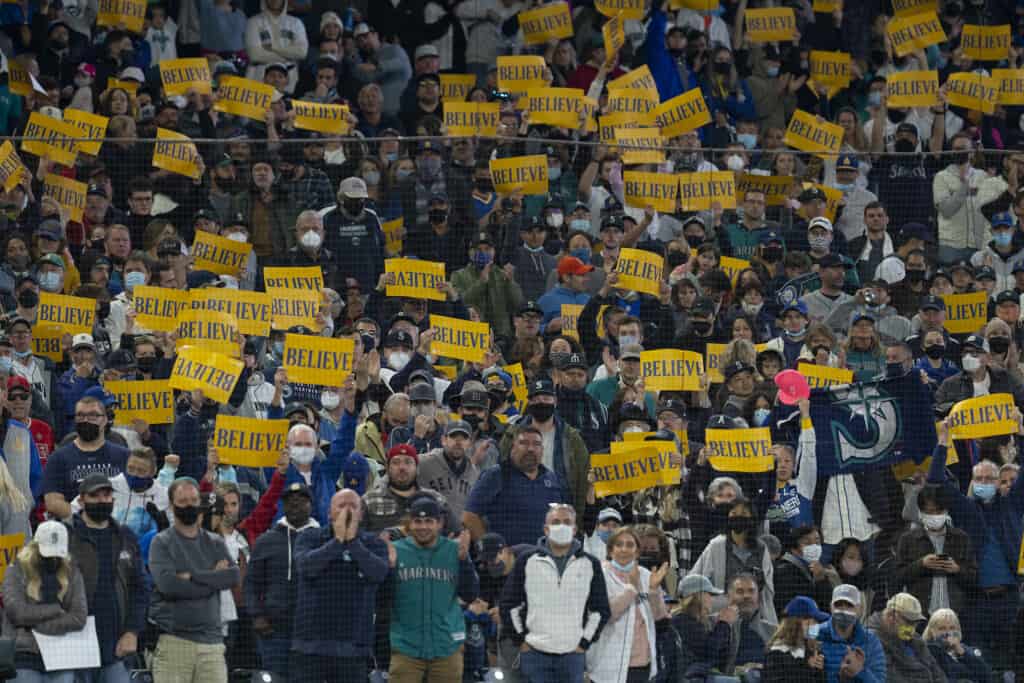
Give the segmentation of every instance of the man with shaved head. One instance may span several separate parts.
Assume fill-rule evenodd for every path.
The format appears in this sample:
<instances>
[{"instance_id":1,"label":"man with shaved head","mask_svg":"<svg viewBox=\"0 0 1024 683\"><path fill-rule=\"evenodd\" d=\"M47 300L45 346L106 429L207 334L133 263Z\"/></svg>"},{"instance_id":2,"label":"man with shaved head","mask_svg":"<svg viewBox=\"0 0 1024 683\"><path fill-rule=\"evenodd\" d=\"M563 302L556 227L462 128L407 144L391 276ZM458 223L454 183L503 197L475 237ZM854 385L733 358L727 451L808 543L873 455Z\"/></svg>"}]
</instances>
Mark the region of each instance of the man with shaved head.
<instances>
[{"instance_id":1,"label":"man with shaved head","mask_svg":"<svg viewBox=\"0 0 1024 683\"><path fill-rule=\"evenodd\" d=\"M317 683L333 681L365 681L369 675L368 662L373 653L375 604L378 588L389 575L389 546L374 534L359 530L362 514L360 495L351 489L341 489L330 500L330 524L303 532L296 543L294 571L298 573L298 587L289 671L289 680Z\"/></svg>"}]
</instances>

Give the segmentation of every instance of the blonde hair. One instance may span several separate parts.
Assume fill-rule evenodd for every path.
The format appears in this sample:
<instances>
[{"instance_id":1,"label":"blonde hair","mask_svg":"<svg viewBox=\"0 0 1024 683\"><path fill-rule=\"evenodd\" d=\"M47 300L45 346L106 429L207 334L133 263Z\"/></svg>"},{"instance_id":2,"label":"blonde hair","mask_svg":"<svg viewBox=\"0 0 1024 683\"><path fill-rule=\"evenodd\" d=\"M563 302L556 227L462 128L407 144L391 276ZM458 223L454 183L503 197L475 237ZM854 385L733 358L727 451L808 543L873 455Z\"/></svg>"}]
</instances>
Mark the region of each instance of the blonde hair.
<instances>
[{"instance_id":1,"label":"blonde hair","mask_svg":"<svg viewBox=\"0 0 1024 683\"><path fill-rule=\"evenodd\" d=\"M705 612L703 598L704 593L700 591L681 597L677 607L673 612L675 614L685 614L702 623L707 623L711 614Z\"/></svg>"},{"instance_id":2,"label":"blonde hair","mask_svg":"<svg viewBox=\"0 0 1024 683\"><path fill-rule=\"evenodd\" d=\"M33 540L18 553L17 562L24 579L26 597L38 603L41 599L41 592L42 578L40 568L43 559L39 551L38 544ZM62 558L56 575L59 587L58 599L62 601L70 587L71 567L69 558Z\"/></svg>"},{"instance_id":3,"label":"blonde hair","mask_svg":"<svg viewBox=\"0 0 1024 683\"><path fill-rule=\"evenodd\" d=\"M957 614L952 610L947 608L943 608L937 610L932 614L922 635L923 639L927 642L932 638L932 630L942 625L953 624L957 630L963 631Z\"/></svg>"},{"instance_id":4,"label":"blonde hair","mask_svg":"<svg viewBox=\"0 0 1024 683\"><path fill-rule=\"evenodd\" d=\"M14 480L6 464L6 460L0 457L0 500L7 500L15 513L29 511L29 505L28 501Z\"/></svg>"},{"instance_id":5,"label":"blonde hair","mask_svg":"<svg viewBox=\"0 0 1024 683\"><path fill-rule=\"evenodd\" d=\"M768 648L777 643L781 643L793 647L801 647L804 643L805 637L802 619L798 617L785 617L781 622L766 646Z\"/></svg>"}]
</instances>

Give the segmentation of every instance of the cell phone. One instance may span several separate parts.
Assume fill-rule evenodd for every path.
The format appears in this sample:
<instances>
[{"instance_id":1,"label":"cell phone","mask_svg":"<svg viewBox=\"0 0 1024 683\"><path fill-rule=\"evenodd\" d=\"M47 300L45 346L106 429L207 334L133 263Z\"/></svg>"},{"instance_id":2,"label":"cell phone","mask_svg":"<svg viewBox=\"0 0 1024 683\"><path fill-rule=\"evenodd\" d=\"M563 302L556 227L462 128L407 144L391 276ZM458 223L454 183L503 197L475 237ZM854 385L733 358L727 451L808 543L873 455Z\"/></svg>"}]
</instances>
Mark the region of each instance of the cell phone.
<instances>
[{"instance_id":1,"label":"cell phone","mask_svg":"<svg viewBox=\"0 0 1024 683\"><path fill-rule=\"evenodd\" d=\"M936 556L938 560L946 561L951 560L951 557L947 554L940 554Z\"/></svg>"}]
</instances>

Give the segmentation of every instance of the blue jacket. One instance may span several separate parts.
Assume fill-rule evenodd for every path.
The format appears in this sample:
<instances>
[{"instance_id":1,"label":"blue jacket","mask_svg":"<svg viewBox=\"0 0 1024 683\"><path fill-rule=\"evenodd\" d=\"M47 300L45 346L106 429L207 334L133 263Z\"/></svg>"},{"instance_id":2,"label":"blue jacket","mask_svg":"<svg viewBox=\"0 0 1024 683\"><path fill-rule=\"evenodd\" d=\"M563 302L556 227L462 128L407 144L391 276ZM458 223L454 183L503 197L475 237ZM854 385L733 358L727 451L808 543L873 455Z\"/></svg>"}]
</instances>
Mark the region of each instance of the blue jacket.
<instances>
[{"instance_id":1,"label":"blue jacket","mask_svg":"<svg viewBox=\"0 0 1024 683\"><path fill-rule=\"evenodd\" d=\"M56 437L58 441L65 435L74 431L74 415L76 404L91 387L99 385L99 370L94 370L91 376L87 378L83 378L78 375L73 367L60 376L56 385L56 394L53 406L54 413Z\"/></svg>"},{"instance_id":2,"label":"blue jacket","mask_svg":"<svg viewBox=\"0 0 1024 683\"><path fill-rule=\"evenodd\" d=\"M375 634L374 615L378 588L390 575L387 546L374 534L361 531L355 540L341 544L334 536L333 528L329 525L323 528L306 530L299 535L295 548L295 559L299 577L295 614L301 617L294 620L291 647L304 653L340 657L365 657L372 654Z\"/></svg>"},{"instance_id":3,"label":"blue jacket","mask_svg":"<svg viewBox=\"0 0 1024 683\"><path fill-rule=\"evenodd\" d=\"M544 311L544 317L542 323L542 328L546 326L552 319L561 316L561 305L566 304L586 305L590 298L590 294L576 292L563 285L557 285L545 294L538 300L537 305Z\"/></svg>"},{"instance_id":4,"label":"blue jacket","mask_svg":"<svg viewBox=\"0 0 1024 683\"><path fill-rule=\"evenodd\" d=\"M821 652L825 660L825 672L829 683L840 683L839 670L848 648L858 647L865 652L864 666L860 674L853 679L859 683L885 683L887 676L887 665L884 650L878 638L858 622L849 641L843 640L832 627L831 620L820 624L817 638L821 644Z\"/></svg>"},{"instance_id":5,"label":"blue jacket","mask_svg":"<svg viewBox=\"0 0 1024 683\"><path fill-rule=\"evenodd\" d=\"M745 79L740 78L737 82L737 92L728 94L726 98L718 97L711 83L706 80L702 83L702 87L707 105L713 117L720 110L724 111L730 123L734 124L739 121L746 120L757 120L757 115L752 94Z\"/></svg>"},{"instance_id":6,"label":"blue jacket","mask_svg":"<svg viewBox=\"0 0 1024 683\"><path fill-rule=\"evenodd\" d=\"M205 474L207 467L207 457L206 444L214 428L215 420L203 412L195 413L190 407L178 414L174 428L174 437L172 443L172 452L179 455L181 460L179 467L176 473L177 477L190 477L199 482Z\"/></svg>"}]
</instances>

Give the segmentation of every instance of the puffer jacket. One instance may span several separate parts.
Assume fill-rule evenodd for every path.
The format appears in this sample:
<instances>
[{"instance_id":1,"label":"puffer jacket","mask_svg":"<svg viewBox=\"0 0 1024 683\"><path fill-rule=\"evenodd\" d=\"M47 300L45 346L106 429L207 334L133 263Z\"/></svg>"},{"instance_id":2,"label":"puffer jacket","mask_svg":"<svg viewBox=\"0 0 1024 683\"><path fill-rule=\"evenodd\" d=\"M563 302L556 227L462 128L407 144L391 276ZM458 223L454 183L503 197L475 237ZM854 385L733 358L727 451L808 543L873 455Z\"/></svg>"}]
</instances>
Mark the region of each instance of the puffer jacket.
<instances>
[{"instance_id":1,"label":"puffer jacket","mask_svg":"<svg viewBox=\"0 0 1024 683\"><path fill-rule=\"evenodd\" d=\"M7 569L3 584L3 610L2 637L16 639L16 651L38 654L39 650L31 631L36 630L47 635L60 635L85 628L88 612L83 576L77 566L72 562L69 587L58 603L44 603L31 599L27 594L27 582L21 562L14 562Z\"/></svg>"}]
</instances>

